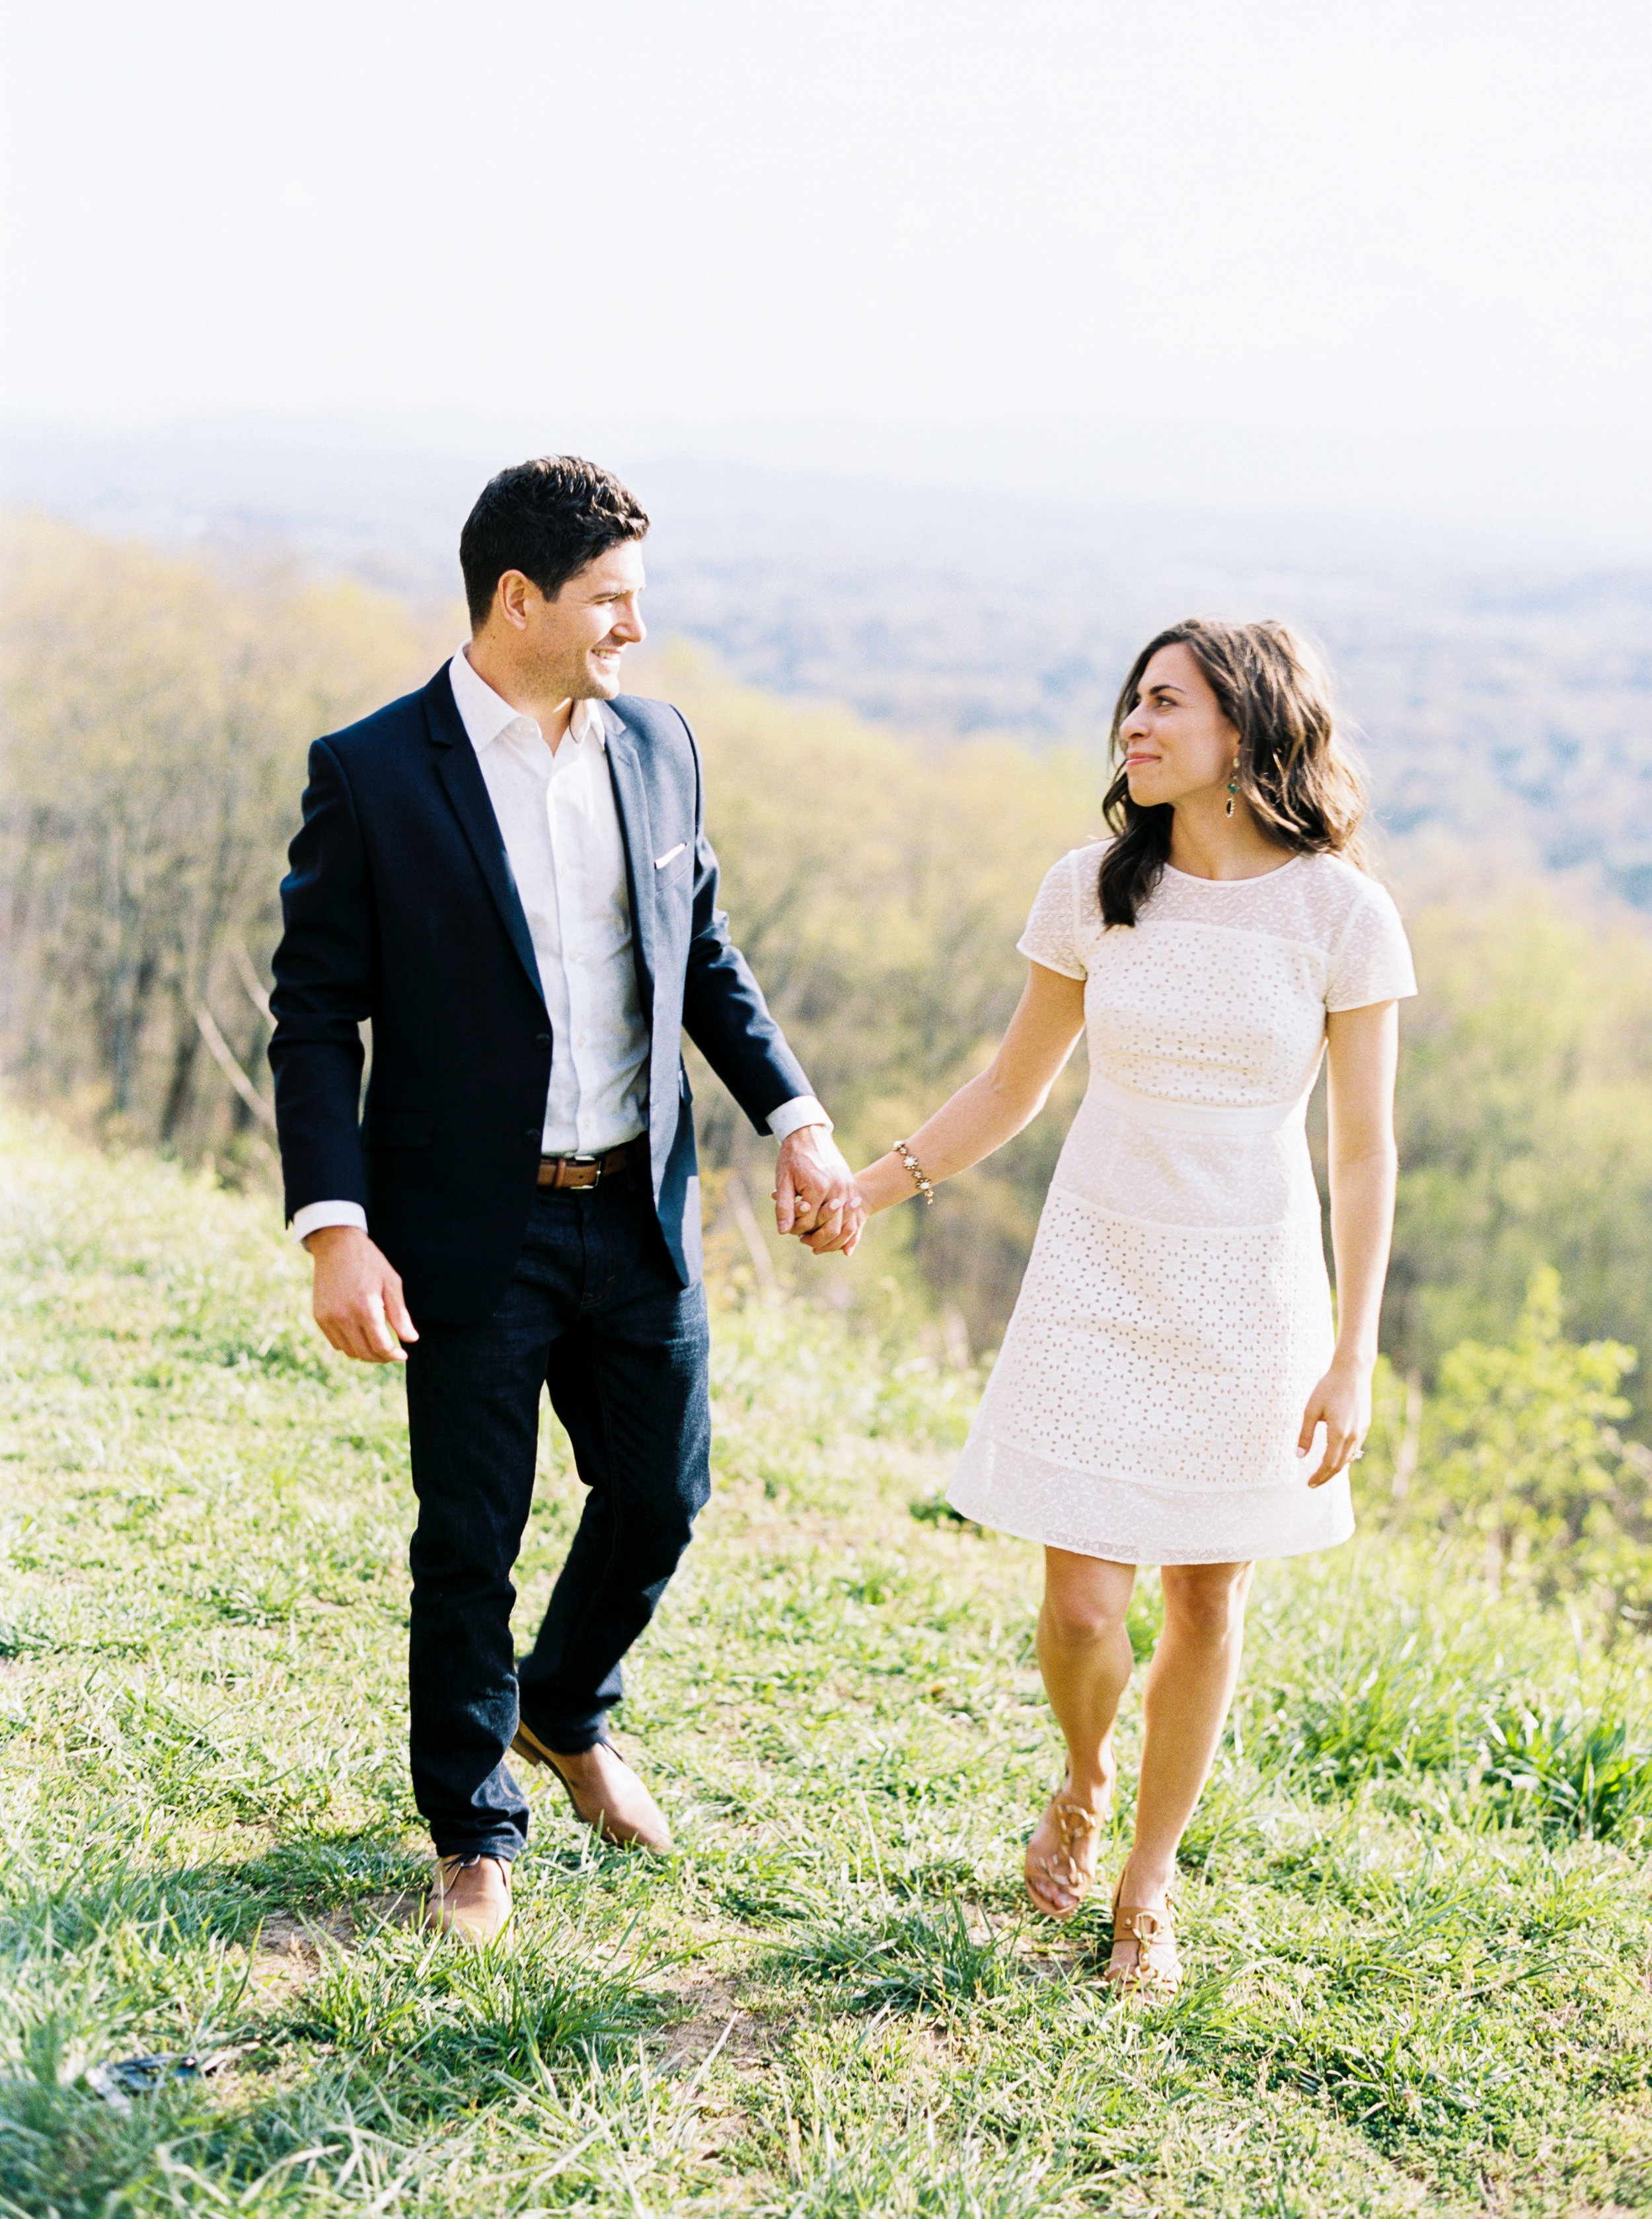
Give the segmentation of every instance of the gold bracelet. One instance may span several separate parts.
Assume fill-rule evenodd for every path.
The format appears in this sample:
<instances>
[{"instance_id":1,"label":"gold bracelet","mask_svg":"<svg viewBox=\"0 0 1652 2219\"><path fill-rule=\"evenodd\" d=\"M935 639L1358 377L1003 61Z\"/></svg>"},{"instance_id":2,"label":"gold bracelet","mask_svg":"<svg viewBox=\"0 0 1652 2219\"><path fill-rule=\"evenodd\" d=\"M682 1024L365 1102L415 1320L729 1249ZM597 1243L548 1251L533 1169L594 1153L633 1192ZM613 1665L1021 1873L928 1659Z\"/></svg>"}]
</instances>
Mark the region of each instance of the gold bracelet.
<instances>
[{"instance_id":1,"label":"gold bracelet","mask_svg":"<svg viewBox=\"0 0 1652 2219\"><path fill-rule=\"evenodd\" d=\"M917 1190L922 1196L927 1206L933 1206L935 1195L932 1184L924 1173L920 1163L905 1141L897 1141L892 1145L893 1152L898 1155L914 1181Z\"/></svg>"}]
</instances>

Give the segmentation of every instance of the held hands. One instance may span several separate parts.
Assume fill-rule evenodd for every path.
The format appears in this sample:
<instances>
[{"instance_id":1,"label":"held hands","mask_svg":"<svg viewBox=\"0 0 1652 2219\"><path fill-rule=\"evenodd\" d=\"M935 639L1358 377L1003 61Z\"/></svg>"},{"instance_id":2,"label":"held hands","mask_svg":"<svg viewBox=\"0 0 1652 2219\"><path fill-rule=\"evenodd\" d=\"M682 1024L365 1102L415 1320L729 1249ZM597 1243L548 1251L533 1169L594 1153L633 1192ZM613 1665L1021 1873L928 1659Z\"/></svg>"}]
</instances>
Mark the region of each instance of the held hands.
<instances>
[{"instance_id":1,"label":"held hands","mask_svg":"<svg viewBox=\"0 0 1652 2219\"><path fill-rule=\"evenodd\" d=\"M1317 1429L1323 1424L1326 1435L1320 1462L1307 1481L1311 1489L1325 1484L1363 1453L1363 1445L1372 1416L1371 1364L1338 1356L1307 1399L1298 1444L1298 1458L1305 1458L1310 1454Z\"/></svg>"},{"instance_id":2,"label":"held hands","mask_svg":"<svg viewBox=\"0 0 1652 2219\"><path fill-rule=\"evenodd\" d=\"M405 1302L401 1277L366 1233L354 1227L320 1228L305 1240L314 1261L313 1313L325 1337L336 1350L356 1360L378 1364L406 1362L403 1345L419 1339ZM784 1141L779 1153L775 1194L777 1228L784 1234L795 1232L815 1253L852 1252L860 1238L866 1213L847 1162L823 1125L802 1128Z\"/></svg>"},{"instance_id":3,"label":"held hands","mask_svg":"<svg viewBox=\"0 0 1652 2219\"><path fill-rule=\"evenodd\" d=\"M357 1360L377 1364L406 1362L402 1344L419 1338L404 1302L401 1279L365 1232L352 1227L326 1227L314 1232L305 1242L314 1260L313 1312L326 1338L335 1349Z\"/></svg>"},{"instance_id":4,"label":"held hands","mask_svg":"<svg viewBox=\"0 0 1652 2219\"><path fill-rule=\"evenodd\" d=\"M784 1236L793 1233L817 1256L836 1252L849 1256L860 1239L866 1211L849 1166L823 1124L798 1128L782 1142L778 1160L774 1195L777 1230Z\"/></svg>"}]
</instances>

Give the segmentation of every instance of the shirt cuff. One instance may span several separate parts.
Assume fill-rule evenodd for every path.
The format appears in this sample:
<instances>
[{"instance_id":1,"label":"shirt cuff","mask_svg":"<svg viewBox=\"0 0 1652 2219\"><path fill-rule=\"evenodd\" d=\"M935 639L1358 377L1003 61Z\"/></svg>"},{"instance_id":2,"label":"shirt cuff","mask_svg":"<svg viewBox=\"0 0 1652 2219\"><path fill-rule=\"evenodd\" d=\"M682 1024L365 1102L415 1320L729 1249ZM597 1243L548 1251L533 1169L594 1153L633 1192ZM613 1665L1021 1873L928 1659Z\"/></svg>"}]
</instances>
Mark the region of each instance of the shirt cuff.
<instances>
[{"instance_id":1,"label":"shirt cuff","mask_svg":"<svg viewBox=\"0 0 1652 2219\"><path fill-rule=\"evenodd\" d=\"M810 1096L802 1096L786 1102L770 1115L767 1121L771 1134L782 1141L795 1131L806 1126L823 1125L829 1131L833 1128L833 1122L817 1100Z\"/></svg>"},{"instance_id":2,"label":"shirt cuff","mask_svg":"<svg viewBox=\"0 0 1652 2219\"><path fill-rule=\"evenodd\" d=\"M364 1231L368 1228L365 1210L357 1203L341 1200L319 1202L303 1206L294 1215L291 1229L293 1238L301 1243L312 1233L328 1227L350 1227Z\"/></svg>"}]
</instances>

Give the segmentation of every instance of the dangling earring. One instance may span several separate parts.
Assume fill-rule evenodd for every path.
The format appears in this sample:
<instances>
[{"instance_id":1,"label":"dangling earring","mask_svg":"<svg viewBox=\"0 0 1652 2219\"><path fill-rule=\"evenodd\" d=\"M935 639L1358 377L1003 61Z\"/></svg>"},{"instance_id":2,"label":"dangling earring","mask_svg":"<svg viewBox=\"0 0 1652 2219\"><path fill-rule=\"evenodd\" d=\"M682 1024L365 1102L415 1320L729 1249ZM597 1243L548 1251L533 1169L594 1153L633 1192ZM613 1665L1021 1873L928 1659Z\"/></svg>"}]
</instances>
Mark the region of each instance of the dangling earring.
<instances>
[{"instance_id":1,"label":"dangling earring","mask_svg":"<svg viewBox=\"0 0 1652 2219\"><path fill-rule=\"evenodd\" d=\"M1228 784L1225 814L1229 819L1234 815L1234 800L1238 791L1239 779L1239 761L1236 756Z\"/></svg>"}]
</instances>

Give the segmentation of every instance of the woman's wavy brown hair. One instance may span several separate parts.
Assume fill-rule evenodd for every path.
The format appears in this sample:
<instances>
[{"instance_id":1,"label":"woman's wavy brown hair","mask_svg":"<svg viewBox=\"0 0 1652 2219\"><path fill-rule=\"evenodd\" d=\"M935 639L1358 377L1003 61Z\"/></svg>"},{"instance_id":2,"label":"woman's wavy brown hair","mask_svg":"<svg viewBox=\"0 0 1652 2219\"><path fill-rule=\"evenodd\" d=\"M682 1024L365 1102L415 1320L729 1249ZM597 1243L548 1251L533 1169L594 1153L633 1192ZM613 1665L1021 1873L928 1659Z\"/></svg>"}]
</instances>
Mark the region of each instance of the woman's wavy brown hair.
<instances>
[{"instance_id":1,"label":"woman's wavy brown hair","mask_svg":"<svg viewBox=\"0 0 1652 2219\"><path fill-rule=\"evenodd\" d=\"M1153 656L1168 645L1184 643L1193 654L1239 738L1239 788L1270 840L1295 853L1338 853L1363 866L1357 833L1368 804L1363 778L1337 736L1328 677L1315 656L1289 626L1275 619L1242 625L1192 618L1160 631L1139 652L1120 693L1110 734L1112 760L1118 767L1102 803L1106 824L1115 836L1101 863L1100 898L1105 924L1130 926L1159 881L1169 854L1173 816L1171 805L1140 807L1130 799L1121 730L1135 705L1140 681Z\"/></svg>"}]
</instances>

